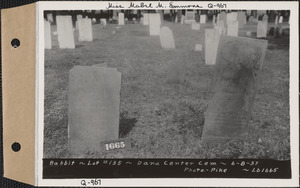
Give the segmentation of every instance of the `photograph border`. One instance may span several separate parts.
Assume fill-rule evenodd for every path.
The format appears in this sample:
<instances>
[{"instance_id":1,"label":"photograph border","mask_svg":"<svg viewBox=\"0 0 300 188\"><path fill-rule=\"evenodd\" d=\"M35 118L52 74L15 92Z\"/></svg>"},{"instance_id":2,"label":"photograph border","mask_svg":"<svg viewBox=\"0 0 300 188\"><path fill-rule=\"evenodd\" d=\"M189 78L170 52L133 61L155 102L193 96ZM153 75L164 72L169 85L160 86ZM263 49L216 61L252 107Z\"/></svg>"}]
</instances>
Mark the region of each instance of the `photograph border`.
<instances>
[{"instance_id":1,"label":"photograph border","mask_svg":"<svg viewBox=\"0 0 300 188\"><path fill-rule=\"evenodd\" d=\"M271 179L227 178L161 178L157 179L153 178L125 178L121 179L115 178L108 179L100 178L102 182L101 186L123 187L128 186L166 186L170 187L187 186L208 186L257 187L274 187L299 186L299 100L298 96L299 86L299 47L298 2L287 1L285 2L258 2L240 1L238 2L222 2L227 5L227 9L211 8L215 10L237 10L241 9L273 10L282 10L286 9L291 11L290 22L290 38L294 38L290 42L289 54L290 58L289 66L290 72L290 135L290 150L292 175L291 179ZM42 179L43 165L43 152L44 130L44 20L43 14L45 10L65 10L106 9L109 1L95 2L52 2L37 2L37 31L38 35L37 39L36 56L36 110L36 133L37 137L36 142L36 185L41 186L85 186L81 184L81 180L89 181L94 179L92 178L70 179ZM203 6L203 8L185 8L188 9L209 9L207 4L215 4L218 2L182 1L174 1L173 4L183 5L192 4L197 4ZM159 1L168 8L135 8L139 10L142 9L154 10L159 9L168 9L169 1ZM130 2L114 1L112 3L124 6L127 11L129 6ZM158 1L147 1L146 4L152 3L156 4ZM143 2L139 0L137 3ZM119 10L124 8L119 8Z\"/></svg>"}]
</instances>

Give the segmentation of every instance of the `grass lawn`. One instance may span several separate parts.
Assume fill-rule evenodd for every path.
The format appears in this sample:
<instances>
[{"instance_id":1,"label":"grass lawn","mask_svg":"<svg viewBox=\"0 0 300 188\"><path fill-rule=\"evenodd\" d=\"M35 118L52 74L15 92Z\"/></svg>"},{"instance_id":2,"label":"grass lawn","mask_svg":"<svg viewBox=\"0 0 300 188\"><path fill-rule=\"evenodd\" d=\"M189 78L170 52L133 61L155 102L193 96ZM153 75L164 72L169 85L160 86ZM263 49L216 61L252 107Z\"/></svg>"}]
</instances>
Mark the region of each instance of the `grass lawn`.
<instances>
[{"instance_id":1,"label":"grass lawn","mask_svg":"<svg viewBox=\"0 0 300 188\"><path fill-rule=\"evenodd\" d=\"M57 37L52 35L52 50L45 50L45 89L44 138L44 158L63 158L72 157L68 150L68 88L69 70L76 65L90 66L95 64L106 63L108 67L117 68L122 74L120 114L120 137L132 139L132 150L107 153L99 153L88 150L79 157L100 158L227 158L257 158L285 160L290 158L290 130L289 107L289 37L283 37L279 39L268 38L269 42L264 64L259 79L259 83L251 119L246 131L241 140L235 140L209 148L201 147L201 137L204 121L204 115L209 99L214 66L205 65L205 46L204 29L213 27L212 23L202 24L199 32L191 30L190 25L186 25L164 22L162 26L168 26L173 32L176 46L176 50L165 50L161 48L159 36L149 36L149 28L140 24L127 24L118 29L116 24L110 24L103 30L99 24L93 25L94 42L78 42L78 31L75 32L76 49L59 49ZM246 31L256 31L256 25L248 24L239 31L239 36L246 36ZM203 52L195 52L195 44L203 44ZM56 26L52 26L52 32L56 30Z\"/></svg>"}]
</instances>

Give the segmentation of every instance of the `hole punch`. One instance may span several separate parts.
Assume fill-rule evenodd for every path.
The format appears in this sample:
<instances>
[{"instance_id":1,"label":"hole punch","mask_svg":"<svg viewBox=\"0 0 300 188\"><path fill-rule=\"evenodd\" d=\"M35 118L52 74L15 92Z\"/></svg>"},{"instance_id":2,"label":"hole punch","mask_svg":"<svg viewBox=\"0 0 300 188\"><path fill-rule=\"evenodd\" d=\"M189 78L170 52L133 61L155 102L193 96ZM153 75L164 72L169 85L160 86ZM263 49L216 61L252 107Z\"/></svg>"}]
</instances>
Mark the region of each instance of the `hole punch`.
<instances>
[{"instance_id":1,"label":"hole punch","mask_svg":"<svg viewBox=\"0 0 300 188\"><path fill-rule=\"evenodd\" d=\"M14 142L11 147L13 148L11 149L15 152L16 152L20 151L21 147L21 146L18 142Z\"/></svg>"},{"instance_id":2,"label":"hole punch","mask_svg":"<svg viewBox=\"0 0 300 188\"><path fill-rule=\"evenodd\" d=\"M14 38L11 42L12 47L14 48L18 48L20 45L20 40L16 38Z\"/></svg>"}]
</instances>

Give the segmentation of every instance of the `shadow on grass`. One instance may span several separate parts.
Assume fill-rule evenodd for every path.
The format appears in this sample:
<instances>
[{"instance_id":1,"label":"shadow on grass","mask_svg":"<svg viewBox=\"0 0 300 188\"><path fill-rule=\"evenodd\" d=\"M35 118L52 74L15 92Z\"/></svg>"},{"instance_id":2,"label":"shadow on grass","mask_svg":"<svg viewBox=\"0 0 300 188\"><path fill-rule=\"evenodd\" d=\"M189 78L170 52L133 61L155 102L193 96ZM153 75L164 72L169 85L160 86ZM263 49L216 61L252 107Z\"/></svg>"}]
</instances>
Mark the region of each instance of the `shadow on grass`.
<instances>
[{"instance_id":1,"label":"shadow on grass","mask_svg":"<svg viewBox=\"0 0 300 188\"><path fill-rule=\"evenodd\" d=\"M127 112L124 112L120 114L119 132L119 138L124 138L132 129L135 125L137 121L136 118L133 118L127 117Z\"/></svg>"}]
</instances>

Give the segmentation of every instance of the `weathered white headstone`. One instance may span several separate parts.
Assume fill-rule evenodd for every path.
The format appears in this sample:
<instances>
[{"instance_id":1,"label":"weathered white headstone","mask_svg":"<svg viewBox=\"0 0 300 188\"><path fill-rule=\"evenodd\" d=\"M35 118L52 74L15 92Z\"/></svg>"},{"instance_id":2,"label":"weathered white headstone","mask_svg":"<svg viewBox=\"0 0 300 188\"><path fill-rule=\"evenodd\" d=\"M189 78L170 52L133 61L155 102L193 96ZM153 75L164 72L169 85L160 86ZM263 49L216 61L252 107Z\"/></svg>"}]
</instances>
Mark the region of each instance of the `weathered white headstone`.
<instances>
[{"instance_id":1,"label":"weathered white headstone","mask_svg":"<svg viewBox=\"0 0 300 188\"><path fill-rule=\"evenodd\" d=\"M119 12L118 17L118 25L124 25L125 23L124 17L124 13Z\"/></svg>"},{"instance_id":2,"label":"weathered white headstone","mask_svg":"<svg viewBox=\"0 0 300 188\"><path fill-rule=\"evenodd\" d=\"M275 20L275 25L279 24L278 23L278 15L276 15Z\"/></svg>"},{"instance_id":3,"label":"weathered white headstone","mask_svg":"<svg viewBox=\"0 0 300 188\"><path fill-rule=\"evenodd\" d=\"M195 17L195 12L193 11L186 11L184 23L188 24L195 23L196 22Z\"/></svg>"},{"instance_id":4,"label":"weathered white headstone","mask_svg":"<svg viewBox=\"0 0 300 188\"><path fill-rule=\"evenodd\" d=\"M257 30L257 38L266 38L267 34L267 23L269 22L265 21L258 21Z\"/></svg>"},{"instance_id":5,"label":"weathered white headstone","mask_svg":"<svg viewBox=\"0 0 300 188\"><path fill-rule=\"evenodd\" d=\"M195 51L202 51L202 44L196 44L195 47Z\"/></svg>"},{"instance_id":6,"label":"weathered white headstone","mask_svg":"<svg viewBox=\"0 0 300 188\"><path fill-rule=\"evenodd\" d=\"M278 23L282 23L283 21L283 16L280 16L279 19Z\"/></svg>"},{"instance_id":7,"label":"weathered white headstone","mask_svg":"<svg viewBox=\"0 0 300 188\"><path fill-rule=\"evenodd\" d=\"M237 17L239 28L243 28L244 25L246 21L246 17L245 12L238 12L237 15Z\"/></svg>"},{"instance_id":8,"label":"weathered white headstone","mask_svg":"<svg viewBox=\"0 0 300 188\"><path fill-rule=\"evenodd\" d=\"M155 13L153 14L149 14L149 32L151 36L154 36L159 35L160 31L161 20L160 15L159 13Z\"/></svg>"},{"instance_id":9,"label":"weathered white headstone","mask_svg":"<svg viewBox=\"0 0 300 188\"><path fill-rule=\"evenodd\" d=\"M77 20L83 19L83 16L82 15L78 15L76 16Z\"/></svg>"},{"instance_id":10,"label":"weathered white headstone","mask_svg":"<svg viewBox=\"0 0 300 188\"><path fill-rule=\"evenodd\" d=\"M228 13L227 16L227 25L228 25L236 21L237 19L237 13L235 12L230 12L232 13Z\"/></svg>"},{"instance_id":11,"label":"weathered white headstone","mask_svg":"<svg viewBox=\"0 0 300 188\"><path fill-rule=\"evenodd\" d=\"M259 15L263 15L266 14L266 10L257 10L257 14Z\"/></svg>"},{"instance_id":12,"label":"weathered white headstone","mask_svg":"<svg viewBox=\"0 0 300 188\"><path fill-rule=\"evenodd\" d=\"M217 51L220 36L220 32L216 29L205 29L205 64L210 65L214 65L216 61Z\"/></svg>"},{"instance_id":13,"label":"weathered white headstone","mask_svg":"<svg viewBox=\"0 0 300 188\"><path fill-rule=\"evenodd\" d=\"M223 144L232 139L241 138L242 134L247 130L248 123L250 119L258 83L258 78L257 77L262 67L267 49L267 40L261 40L238 37L235 37L222 35L219 42L214 76L212 88L212 95L205 113L205 120L202 135L202 144L206 145Z\"/></svg>"},{"instance_id":14,"label":"weathered white headstone","mask_svg":"<svg viewBox=\"0 0 300 188\"><path fill-rule=\"evenodd\" d=\"M74 49L75 47L74 36L73 31L72 20L71 16L56 16L57 28L58 38L59 46L61 49L68 48Z\"/></svg>"},{"instance_id":15,"label":"weathered white headstone","mask_svg":"<svg viewBox=\"0 0 300 188\"><path fill-rule=\"evenodd\" d=\"M175 43L172 30L167 27L166 28L165 26L160 29L160 40L162 48L169 49L175 49Z\"/></svg>"},{"instance_id":16,"label":"weathered white headstone","mask_svg":"<svg viewBox=\"0 0 300 188\"><path fill-rule=\"evenodd\" d=\"M263 21L268 21L268 17L269 18L267 14L266 13L263 17Z\"/></svg>"},{"instance_id":17,"label":"weathered white headstone","mask_svg":"<svg viewBox=\"0 0 300 188\"><path fill-rule=\"evenodd\" d=\"M213 27L218 30L220 34L226 35L224 34L226 34L226 30L223 20L222 20L218 22L216 26Z\"/></svg>"},{"instance_id":18,"label":"weathered white headstone","mask_svg":"<svg viewBox=\"0 0 300 188\"><path fill-rule=\"evenodd\" d=\"M168 9L164 9L163 12L165 14L170 14L170 10Z\"/></svg>"},{"instance_id":19,"label":"weathered white headstone","mask_svg":"<svg viewBox=\"0 0 300 188\"><path fill-rule=\"evenodd\" d=\"M105 18L101 18L100 20L100 24L103 28L107 26L107 20Z\"/></svg>"},{"instance_id":20,"label":"weathered white headstone","mask_svg":"<svg viewBox=\"0 0 300 188\"><path fill-rule=\"evenodd\" d=\"M206 15L200 15L200 24L205 24L206 22Z\"/></svg>"},{"instance_id":21,"label":"weathered white headstone","mask_svg":"<svg viewBox=\"0 0 300 188\"><path fill-rule=\"evenodd\" d=\"M91 19L84 18L86 19L82 19L78 20L79 36L79 40L80 42L85 41L93 41L92 26Z\"/></svg>"},{"instance_id":22,"label":"weathered white headstone","mask_svg":"<svg viewBox=\"0 0 300 188\"><path fill-rule=\"evenodd\" d=\"M50 49L52 48L51 33L51 26L49 21L44 21L44 36L45 44L44 42L45 46L45 49Z\"/></svg>"},{"instance_id":23,"label":"weathered white headstone","mask_svg":"<svg viewBox=\"0 0 300 188\"><path fill-rule=\"evenodd\" d=\"M48 20L51 24L54 20L53 17L53 14L52 13L48 13L47 16L47 22Z\"/></svg>"},{"instance_id":24,"label":"weathered white headstone","mask_svg":"<svg viewBox=\"0 0 300 188\"><path fill-rule=\"evenodd\" d=\"M249 15L251 15L251 11L253 10L246 10L246 14Z\"/></svg>"},{"instance_id":25,"label":"weathered white headstone","mask_svg":"<svg viewBox=\"0 0 300 188\"><path fill-rule=\"evenodd\" d=\"M231 12L231 16L233 20L237 20L237 17L238 13L236 12Z\"/></svg>"},{"instance_id":26,"label":"weathered white headstone","mask_svg":"<svg viewBox=\"0 0 300 188\"><path fill-rule=\"evenodd\" d=\"M228 25L227 24L227 13L223 11L219 14L219 18L218 22L221 21L223 21L224 26Z\"/></svg>"},{"instance_id":27,"label":"weathered white headstone","mask_svg":"<svg viewBox=\"0 0 300 188\"><path fill-rule=\"evenodd\" d=\"M200 24L198 23L192 23L191 25L191 29L194 30L200 30Z\"/></svg>"},{"instance_id":28,"label":"weathered white headstone","mask_svg":"<svg viewBox=\"0 0 300 188\"><path fill-rule=\"evenodd\" d=\"M249 23L257 23L258 21L258 19L253 17L254 16L250 16L249 19Z\"/></svg>"},{"instance_id":29,"label":"weathered white headstone","mask_svg":"<svg viewBox=\"0 0 300 188\"><path fill-rule=\"evenodd\" d=\"M149 25L149 14L148 13L144 13L143 18L143 25Z\"/></svg>"},{"instance_id":30,"label":"weathered white headstone","mask_svg":"<svg viewBox=\"0 0 300 188\"><path fill-rule=\"evenodd\" d=\"M87 151L101 151L100 143L104 141L118 139L119 133L119 115L120 97L121 75L116 69L103 67L89 66L76 66L69 71L69 89L68 98L69 104L68 111L69 140L70 152L74 155L79 155Z\"/></svg>"},{"instance_id":31,"label":"weathered white headstone","mask_svg":"<svg viewBox=\"0 0 300 188\"><path fill-rule=\"evenodd\" d=\"M117 15L117 10L113 10L113 19L116 20L118 16Z\"/></svg>"},{"instance_id":32,"label":"weathered white headstone","mask_svg":"<svg viewBox=\"0 0 300 188\"><path fill-rule=\"evenodd\" d=\"M185 20L185 16L183 14L181 17L181 24L183 24Z\"/></svg>"},{"instance_id":33,"label":"weathered white headstone","mask_svg":"<svg viewBox=\"0 0 300 188\"><path fill-rule=\"evenodd\" d=\"M238 36L238 21L233 21L229 23L228 22L227 31L227 35L232 36Z\"/></svg>"}]
</instances>

